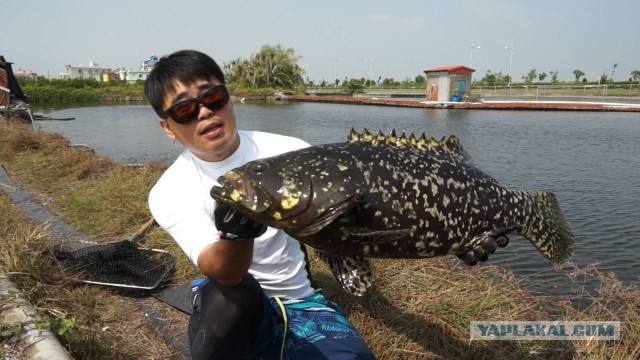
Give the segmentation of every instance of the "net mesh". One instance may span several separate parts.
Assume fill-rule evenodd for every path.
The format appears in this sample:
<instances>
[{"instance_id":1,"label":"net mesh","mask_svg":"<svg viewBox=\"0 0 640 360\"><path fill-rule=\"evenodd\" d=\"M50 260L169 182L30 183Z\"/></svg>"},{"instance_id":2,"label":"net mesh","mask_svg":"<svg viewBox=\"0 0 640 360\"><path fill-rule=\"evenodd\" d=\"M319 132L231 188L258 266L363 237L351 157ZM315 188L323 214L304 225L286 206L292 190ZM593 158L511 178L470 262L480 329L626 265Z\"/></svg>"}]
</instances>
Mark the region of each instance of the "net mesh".
<instances>
[{"instance_id":1,"label":"net mesh","mask_svg":"<svg viewBox=\"0 0 640 360\"><path fill-rule=\"evenodd\" d=\"M174 256L167 252L137 246L134 242L124 240L119 242L91 245L79 248L65 244L58 244L53 247L53 253L60 263L67 268L77 272L77 276L80 281L99 283L107 285L135 288L153 289L172 271L175 260Z\"/></svg>"}]
</instances>

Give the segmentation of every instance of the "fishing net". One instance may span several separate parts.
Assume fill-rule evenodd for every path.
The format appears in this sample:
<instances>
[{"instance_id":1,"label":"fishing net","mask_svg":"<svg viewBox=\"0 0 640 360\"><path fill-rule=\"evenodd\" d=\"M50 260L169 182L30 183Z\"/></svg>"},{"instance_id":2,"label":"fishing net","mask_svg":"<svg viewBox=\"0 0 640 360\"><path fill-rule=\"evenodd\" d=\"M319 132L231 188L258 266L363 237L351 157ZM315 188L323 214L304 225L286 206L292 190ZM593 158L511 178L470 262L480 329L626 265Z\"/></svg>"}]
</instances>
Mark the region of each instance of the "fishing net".
<instances>
[{"instance_id":1,"label":"fishing net","mask_svg":"<svg viewBox=\"0 0 640 360\"><path fill-rule=\"evenodd\" d=\"M156 287L172 272L175 260L174 256L165 251L145 248L137 246L134 242L127 240L105 244L98 244L79 247L72 244L58 244L53 247L53 254L64 267L77 273L77 280L85 282L127 288L152 289Z\"/></svg>"}]
</instances>

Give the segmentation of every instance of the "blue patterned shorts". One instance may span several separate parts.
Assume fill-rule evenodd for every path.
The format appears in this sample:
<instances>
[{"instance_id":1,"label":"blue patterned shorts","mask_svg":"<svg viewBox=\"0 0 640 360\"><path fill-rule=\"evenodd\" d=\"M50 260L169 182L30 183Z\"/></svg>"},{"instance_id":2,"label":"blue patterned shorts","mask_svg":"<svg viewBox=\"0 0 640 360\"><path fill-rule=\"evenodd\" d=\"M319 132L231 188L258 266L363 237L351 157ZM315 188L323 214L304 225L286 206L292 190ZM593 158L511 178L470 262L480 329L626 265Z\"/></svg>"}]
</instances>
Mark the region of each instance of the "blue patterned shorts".
<instances>
[{"instance_id":1,"label":"blue patterned shorts","mask_svg":"<svg viewBox=\"0 0 640 360\"><path fill-rule=\"evenodd\" d=\"M319 292L301 300L290 300L282 302L286 316L286 335L285 330L285 318L278 300L274 298L268 299L272 314L271 331L272 336L259 337L263 339L271 338L260 346L263 347L267 346L271 349L265 352L269 354L268 359L305 359L334 359L376 359L365 343L358 331L345 317L336 304L325 299L323 295Z\"/></svg>"},{"instance_id":2,"label":"blue patterned shorts","mask_svg":"<svg viewBox=\"0 0 640 360\"><path fill-rule=\"evenodd\" d=\"M252 343L249 348L249 353L243 359L288 359L314 360L329 359L333 360L376 359L355 327L349 322L335 303L328 301L319 291L306 298L299 300L288 300L282 301L277 298L268 298L261 291L264 316L262 322L254 328L247 330L252 332ZM209 280L200 279L192 281L193 302Z\"/></svg>"}]
</instances>

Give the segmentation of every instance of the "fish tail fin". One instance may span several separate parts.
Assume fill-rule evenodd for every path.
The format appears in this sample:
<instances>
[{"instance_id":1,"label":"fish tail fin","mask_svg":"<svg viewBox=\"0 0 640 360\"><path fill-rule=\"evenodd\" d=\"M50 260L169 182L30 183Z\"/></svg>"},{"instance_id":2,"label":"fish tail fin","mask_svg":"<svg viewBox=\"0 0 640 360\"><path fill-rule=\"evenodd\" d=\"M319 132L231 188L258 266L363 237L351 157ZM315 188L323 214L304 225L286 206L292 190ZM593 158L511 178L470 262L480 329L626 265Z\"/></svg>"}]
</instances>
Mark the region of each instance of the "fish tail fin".
<instances>
[{"instance_id":1,"label":"fish tail fin","mask_svg":"<svg viewBox=\"0 0 640 360\"><path fill-rule=\"evenodd\" d=\"M554 193L540 191L538 192L529 192L533 202L534 220L529 223L523 229L521 235L527 238L547 259L556 264L560 264L569 260L573 253L573 247L575 240L571 227L564 217L560 204Z\"/></svg>"}]
</instances>

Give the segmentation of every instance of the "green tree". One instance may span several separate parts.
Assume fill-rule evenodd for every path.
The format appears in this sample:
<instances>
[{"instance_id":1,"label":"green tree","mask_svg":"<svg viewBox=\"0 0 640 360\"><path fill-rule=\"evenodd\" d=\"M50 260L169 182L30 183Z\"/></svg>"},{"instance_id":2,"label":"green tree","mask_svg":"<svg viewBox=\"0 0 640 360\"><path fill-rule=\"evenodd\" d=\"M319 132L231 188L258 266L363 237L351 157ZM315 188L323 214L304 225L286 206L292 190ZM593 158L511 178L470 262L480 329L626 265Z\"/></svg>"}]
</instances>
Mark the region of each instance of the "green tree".
<instances>
[{"instance_id":1,"label":"green tree","mask_svg":"<svg viewBox=\"0 0 640 360\"><path fill-rule=\"evenodd\" d=\"M494 74L489 70L488 69L485 75L481 80L480 82L484 85L492 86L496 84L497 80L496 74Z\"/></svg>"},{"instance_id":2,"label":"green tree","mask_svg":"<svg viewBox=\"0 0 640 360\"><path fill-rule=\"evenodd\" d=\"M554 84L558 81L558 70L554 70L556 71L550 71L551 79L551 83Z\"/></svg>"},{"instance_id":3,"label":"green tree","mask_svg":"<svg viewBox=\"0 0 640 360\"><path fill-rule=\"evenodd\" d=\"M586 74L582 71L578 69L572 70L576 80L576 83L580 81L578 80Z\"/></svg>"},{"instance_id":4,"label":"green tree","mask_svg":"<svg viewBox=\"0 0 640 360\"><path fill-rule=\"evenodd\" d=\"M613 79L613 76L617 67L618 67L618 64L616 63L613 64L613 69L611 73L610 80L611 82L615 81Z\"/></svg>"},{"instance_id":5,"label":"green tree","mask_svg":"<svg viewBox=\"0 0 640 360\"><path fill-rule=\"evenodd\" d=\"M297 63L300 58L292 48L283 48L279 45L274 46L268 45L263 46L258 54L254 54L248 59L240 58L233 60L224 66L226 75L228 81L242 86L246 86L256 88L275 88L292 90L300 86L304 86L303 74L305 73L303 69L299 67Z\"/></svg>"},{"instance_id":6,"label":"green tree","mask_svg":"<svg viewBox=\"0 0 640 360\"><path fill-rule=\"evenodd\" d=\"M531 84L536 77L537 77L537 73L536 69L531 69L523 79L524 79L527 84Z\"/></svg>"},{"instance_id":7,"label":"green tree","mask_svg":"<svg viewBox=\"0 0 640 360\"><path fill-rule=\"evenodd\" d=\"M395 86L399 85L400 83L396 81L392 78L387 78L383 79L382 83L384 87L388 87Z\"/></svg>"},{"instance_id":8,"label":"green tree","mask_svg":"<svg viewBox=\"0 0 640 360\"><path fill-rule=\"evenodd\" d=\"M376 83L375 82L374 80L370 79L366 79L362 78L362 80L366 87L374 87Z\"/></svg>"},{"instance_id":9,"label":"green tree","mask_svg":"<svg viewBox=\"0 0 640 360\"><path fill-rule=\"evenodd\" d=\"M548 75L544 72L539 74L538 75L539 82L540 80L541 82L544 81L544 80L547 76Z\"/></svg>"},{"instance_id":10,"label":"green tree","mask_svg":"<svg viewBox=\"0 0 640 360\"><path fill-rule=\"evenodd\" d=\"M601 84L606 84L608 81L608 76L604 73L602 73L600 77L599 82Z\"/></svg>"},{"instance_id":11,"label":"green tree","mask_svg":"<svg viewBox=\"0 0 640 360\"><path fill-rule=\"evenodd\" d=\"M424 84L426 81L424 76L423 75L419 75L417 76L416 76L414 81L415 81L416 84Z\"/></svg>"},{"instance_id":12,"label":"green tree","mask_svg":"<svg viewBox=\"0 0 640 360\"><path fill-rule=\"evenodd\" d=\"M630 74L631 75L633 80L636 81L638 81L640 84L640 70L636 70L638 69L631 71Z\"/></svg>"},{"instance_id":13,"label":"green tree","mask_svg":"<svg viewBox=\"0 0 640 360\"><path fill-rule=\"evenodd\" d=\"M351 79L348 81L344 81L342 87L342 91L346 93L364 93L365 85L365 80L363 79Z\"/></svg>"}]
</instances>

